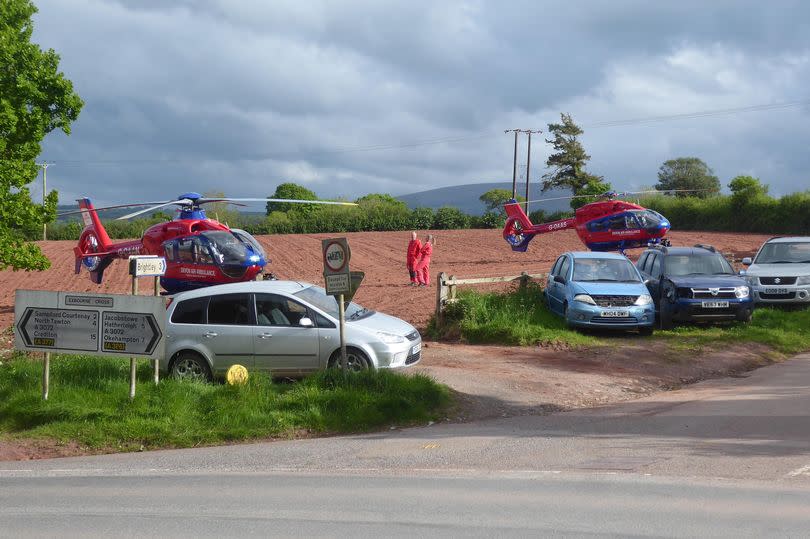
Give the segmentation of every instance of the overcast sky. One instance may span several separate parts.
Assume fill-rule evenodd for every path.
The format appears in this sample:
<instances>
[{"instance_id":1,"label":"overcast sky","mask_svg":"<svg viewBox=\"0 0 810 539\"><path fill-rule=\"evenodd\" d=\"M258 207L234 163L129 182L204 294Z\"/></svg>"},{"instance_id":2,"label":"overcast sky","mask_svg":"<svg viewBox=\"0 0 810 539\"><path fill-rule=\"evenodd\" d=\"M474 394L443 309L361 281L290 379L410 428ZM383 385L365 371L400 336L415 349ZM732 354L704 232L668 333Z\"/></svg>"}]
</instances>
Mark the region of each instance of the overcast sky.
<instances>
[{"instance_id":1,"label":"overcast sky","mask_svg":"<svg viewBox=\"0 0 810 539\"><path fill-rule=\"evenodd\" d=\"M502 130L512 128L544 129L566 111L586 130L582 140L592 158L589 169L623 190L653 185L661 162L679 156L699 156L713 168L723 184L738 173L759 176L777 194L810 188L809 105L613 127L597 126L605 122L810 100L810 4L800 1L497 1L201 0L37 0L34 40L59 52L62 68L86 104L69 137L54 132L45 139L42 158L57 164L48 170L49 186L59 190L61 204L87 194L102 203L169 199L187 191L222 191L231 196L267 196L284 180L304 184L322 196L355 196L371 192L402 194L448 185L511 180L513 139ZM550 148L539 135L533 138L531 179L540 179ZM521 144L520 161L525 164L525 146Z\"/></svg>"}]
</instances>

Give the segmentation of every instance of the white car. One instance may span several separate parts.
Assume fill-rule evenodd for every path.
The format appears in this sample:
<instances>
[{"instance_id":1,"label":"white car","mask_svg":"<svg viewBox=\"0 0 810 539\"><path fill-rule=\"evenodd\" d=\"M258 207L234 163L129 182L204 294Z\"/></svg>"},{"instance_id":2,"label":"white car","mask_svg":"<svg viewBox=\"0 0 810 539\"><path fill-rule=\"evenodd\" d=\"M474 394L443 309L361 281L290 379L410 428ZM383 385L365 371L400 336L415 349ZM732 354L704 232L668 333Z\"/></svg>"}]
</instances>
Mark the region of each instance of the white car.
<instances>
[{"instance_id":1,"label":"white car","mask_svg":"<svg viewBox=\"0 0 810 539\"><path fill-rule=\"evenodd\" d=\"M178 294L173 297L167 311L167 332L166 360L161 361L161 370L179 378L211 380L213 375L223 373L235 363L252 370L270 371L274 376L298 376L336 365L340 355L340 345L337 301L318 286L291 281L252 281L207 287ZM396 368L414 365L421 357L421 336L413 326L403 320L350 303L346 308L345 336L349 368L356 370L368 368Z\"/></svg>"},{"instance_id":2,"label":"white car","mask_svg":"<svg viewBox=\"0 0 810 539\"><path fill-rule=\"evenodd\" d=\"M795 304L810 303L810 237L779 237L768 240L761 246L754 259L745 258L741 261L747 268L743 273L747 278L752 289L755 302L762 304Z\"/></svg>"}]
</instances>

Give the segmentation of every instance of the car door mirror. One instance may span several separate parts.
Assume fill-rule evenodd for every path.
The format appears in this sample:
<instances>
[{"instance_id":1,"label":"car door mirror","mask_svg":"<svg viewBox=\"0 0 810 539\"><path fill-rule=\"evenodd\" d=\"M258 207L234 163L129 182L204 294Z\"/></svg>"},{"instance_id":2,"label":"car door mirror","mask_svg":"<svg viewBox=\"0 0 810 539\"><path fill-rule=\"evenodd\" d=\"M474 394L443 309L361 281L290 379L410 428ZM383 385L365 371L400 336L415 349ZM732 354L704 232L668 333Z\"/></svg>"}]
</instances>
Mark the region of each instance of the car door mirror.
<instances>
[{"instance_id":1,"label":"car door mirror","mask_svg":"<svg viewBox=\"0 0 810 539\"><path fill-rule=\"evenodd\" d=\"M567 281L566 280L565 278L559 275L555 276L554 275L554 280L557 284L558 283L565 285Z\"/></svg>"},{"instance_id":2,"label":"car door mirror","mask_svg":"<svg viewBox=\"0 0 810 539\"><path fill-rule=\"evenodd\" d=\"M306 317L302 317L299 322L299 326L304 327L314 327L314 323L313 322L310 318Z\"/></svg>"},{"instance_id":3,"label":"car door mirror","mask_svg":"<svg viewBox=\"0 0 810 539\"><path fill-rule=\"evenodd\" d=\"M745 266L749 266L752 264L752 260L751 257L746 257L742 259L741 263Z\"/></svg>"},{"instance_id":4,"label":"car door mirror","mask_svg":"<svg viewBox=\"0 0 810 539\"><path fill-rule=\"evenodd\" d=\"M643 280L643 284L648 287L652 280L651 278L647 278Z\"/></svg>"}]
</instances>

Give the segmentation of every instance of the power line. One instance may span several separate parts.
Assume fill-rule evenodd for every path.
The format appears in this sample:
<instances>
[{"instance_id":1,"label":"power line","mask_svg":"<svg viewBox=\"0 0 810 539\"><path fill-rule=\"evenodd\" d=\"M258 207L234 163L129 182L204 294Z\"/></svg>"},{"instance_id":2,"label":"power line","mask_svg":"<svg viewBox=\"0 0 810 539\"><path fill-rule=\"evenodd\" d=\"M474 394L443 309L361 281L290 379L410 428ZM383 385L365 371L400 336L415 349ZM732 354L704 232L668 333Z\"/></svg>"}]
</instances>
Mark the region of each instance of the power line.
<instances>
[{"instance_id":1,"label":"power line","mask_svg":"<svg viewBox=\"0 0 810 539\"><path fill-rule=\"evenodd\" d=\"M720 109L715 109L695 112L605 121L583 125L587 129L594 129L651 124L672 121L705 118L754 112L781 110L810 105L810 98L796 101ZM430 139L396 144L384 144L336 149L307 154L306 158L343 154L404 149L444 144L449 144L496 137L499 133L491 132L481 132L473 135ZM139 159L70 159L51 161L69 168L91 165L148 164L192 163L202 161L198 156L194 158ZM233 158L210 158L212 162L248 162L265 161L277 157L269 155Z\"/></svg>"}]
</instances>

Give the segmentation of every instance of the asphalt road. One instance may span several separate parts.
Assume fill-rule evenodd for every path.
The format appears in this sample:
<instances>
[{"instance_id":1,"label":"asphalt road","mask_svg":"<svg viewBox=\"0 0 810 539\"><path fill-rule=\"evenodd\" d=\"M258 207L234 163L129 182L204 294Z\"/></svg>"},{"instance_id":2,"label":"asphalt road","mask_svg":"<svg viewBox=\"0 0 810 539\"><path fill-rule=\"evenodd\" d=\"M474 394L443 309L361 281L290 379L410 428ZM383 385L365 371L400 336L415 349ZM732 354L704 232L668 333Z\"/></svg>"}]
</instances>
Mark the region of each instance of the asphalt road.
<instances>
[{"instance_id":1,"label":"asphalt road","mask_svg":"<svg viewBox=\"0 0 810 539\"><path fill-rule=\"evenodd\" d=\"M746 378L718 380L612 407L542 416L520 417L466 424L445 424L359 436L29 462L0 462L0 536L187 536L204 537L246 535L302 536L497 535L792 536L806 536L810 521L810 355L753 372Z\"/></svg>"}]
</instances>

